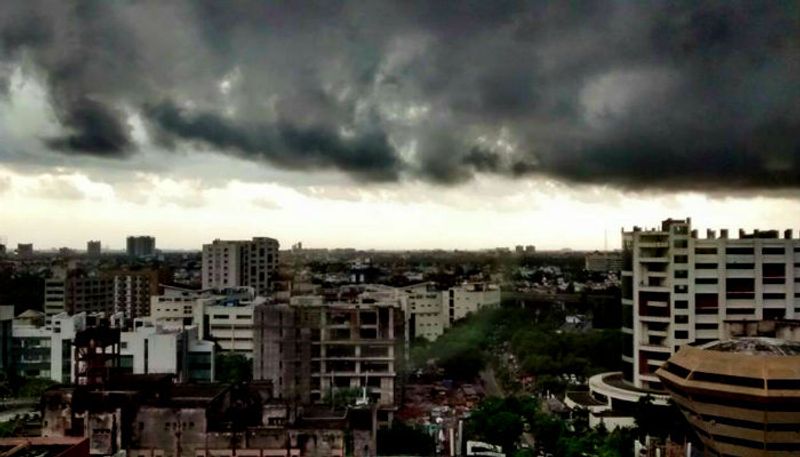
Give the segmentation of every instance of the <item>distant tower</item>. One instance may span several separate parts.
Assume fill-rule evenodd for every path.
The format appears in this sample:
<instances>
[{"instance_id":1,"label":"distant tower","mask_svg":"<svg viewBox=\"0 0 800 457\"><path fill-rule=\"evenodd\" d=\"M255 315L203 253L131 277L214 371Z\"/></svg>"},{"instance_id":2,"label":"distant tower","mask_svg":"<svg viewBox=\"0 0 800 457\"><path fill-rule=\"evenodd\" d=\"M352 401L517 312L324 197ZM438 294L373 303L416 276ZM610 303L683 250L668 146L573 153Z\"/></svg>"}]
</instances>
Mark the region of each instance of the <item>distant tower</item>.
<instances>
[{"instance_id":1,"label":"distant tower","mask_svg":"<svg viewBox=\"0 0 800 457\"><path fill-rule=\"evenodd\" d=\"M17 246L17 257L32 257L34 253L33 243L19 243Z\"/></svg>"},{"instance_id":2,"label":"distant tower","mask_svg":"<svg viewBox=\"0 0 800 457\"><path fill-rule=\"evenodd\" d=\"M126 242L126 250L128 255L132 257L149 257L155 255L155 238L151 236L128 236Z\"/></svg>"},{"instance_id":3,"label":"distant tower","mask_svg":"<svg viewBox=\"0 0 800 457\"><path fill-rule=\"evenodd\" d=\"M101 253L101 241L87 241L87 255L92 258L100 257Z\"/></svg>"}]
</instances>

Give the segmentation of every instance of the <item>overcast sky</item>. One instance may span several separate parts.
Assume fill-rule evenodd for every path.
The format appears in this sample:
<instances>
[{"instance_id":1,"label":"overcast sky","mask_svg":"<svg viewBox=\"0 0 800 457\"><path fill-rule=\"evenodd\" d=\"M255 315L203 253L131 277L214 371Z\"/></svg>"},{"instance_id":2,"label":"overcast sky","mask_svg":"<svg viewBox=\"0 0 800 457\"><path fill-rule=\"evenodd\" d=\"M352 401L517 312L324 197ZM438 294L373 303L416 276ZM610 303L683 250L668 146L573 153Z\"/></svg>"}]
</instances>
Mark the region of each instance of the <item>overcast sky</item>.
<instances>
[{"instance_id":1,"label":"overcast sky","mask_svg":"<svg viewBox=\"0 0 800 457\"><path fill-rule=\"evenodd\" d=\"M800 9L796 2L519 2L505 1L201 2L69 2L14 0L0 3L0 235L10 243L33 242L39 247L84 247L87 239L101 239L107 247L121 248L127 234L155 234L160 248L196 248L214 238L277 237L285 247L300 240L309 247L410 248L481 248L531 243L542 249L563 248L588 249L618 246L621 226L654 225L664 218L691 216L698 228L800 228Z\"/></svg>"}]
</instances>

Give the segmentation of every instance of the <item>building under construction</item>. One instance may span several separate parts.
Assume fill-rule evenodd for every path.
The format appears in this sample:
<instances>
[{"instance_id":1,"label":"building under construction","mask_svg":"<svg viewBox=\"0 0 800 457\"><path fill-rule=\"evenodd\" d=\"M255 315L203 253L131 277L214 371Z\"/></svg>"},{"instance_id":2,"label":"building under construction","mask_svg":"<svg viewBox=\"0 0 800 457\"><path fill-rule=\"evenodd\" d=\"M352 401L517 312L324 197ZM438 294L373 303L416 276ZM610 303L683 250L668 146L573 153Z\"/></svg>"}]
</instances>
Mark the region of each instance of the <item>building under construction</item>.
<instances>
[{"instance_id":1,"label":"building under construction","mask_svg":"<svg viewBox=\"0 0 800 457\"><path fill-rule=\"evenodd\" d=\"M290 305L264 305L256 307L254 314L254 346L253 369L254 379L272 381L278 397L302 404L335 404L337 400L347 396L361 396L363 401L379 405L379 422L389 423L396 408L400 385L398 371L405 356L406 334L405 320L400 292L392 288L370 289L376 286L366 286L364 290L346 297L340 296L337 301L327 302L321 297L299 297Z\"/></svg>"}]
</instances>

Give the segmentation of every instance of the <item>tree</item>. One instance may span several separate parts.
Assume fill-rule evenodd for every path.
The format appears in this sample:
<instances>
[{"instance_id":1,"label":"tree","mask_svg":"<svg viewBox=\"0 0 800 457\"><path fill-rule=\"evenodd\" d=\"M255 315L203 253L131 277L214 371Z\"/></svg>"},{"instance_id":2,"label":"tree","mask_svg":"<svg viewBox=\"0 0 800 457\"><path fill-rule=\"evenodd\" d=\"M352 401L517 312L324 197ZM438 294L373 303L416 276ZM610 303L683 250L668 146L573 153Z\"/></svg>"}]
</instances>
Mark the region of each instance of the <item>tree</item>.
<instances>
[{"instance_id":1,"label":"tree","mask_svg":"<svg viewBox=\"0 0 800 457\"><path fill-rule=\"evenodd\" d=\"M218 353L215 360L215 364L216 380L223 383L233 383L246 382L252 380L252 362L243 355L232 353Z\"/></svg>"},{"instance_id":2,"label":"tree","mask_svg":"<svg viewBox=\"0 0 800 457\"><path fill-rule=\"evenodd\" d=\"M504 398L490 397L485 399L471 412L470 417L466 424L466 430L467 436L472 436L482 441L502 446L504 452L508 455L513 455L523 431L525 422L530 423L534 422L539 410L539 403L531 397L510 397Z\"/></svg>"}]
</instances>

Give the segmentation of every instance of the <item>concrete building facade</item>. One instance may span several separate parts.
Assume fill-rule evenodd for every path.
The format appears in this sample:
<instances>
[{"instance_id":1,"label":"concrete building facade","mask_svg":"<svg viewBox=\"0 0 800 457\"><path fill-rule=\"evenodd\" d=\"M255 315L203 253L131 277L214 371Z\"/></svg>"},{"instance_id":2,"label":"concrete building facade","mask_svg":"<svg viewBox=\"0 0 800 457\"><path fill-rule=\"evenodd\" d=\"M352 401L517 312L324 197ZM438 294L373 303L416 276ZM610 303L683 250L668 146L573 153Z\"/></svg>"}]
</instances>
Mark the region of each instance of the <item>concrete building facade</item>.
<instances>
[{"instance_id":1,"label":"concrete building facade","mask_svg":"<svg viewBox=\"0 0 800 457\"><path fill-rule=\"evenodd\" d=\"M585 270L592 272L608 272L612 271L617 272L621 271L623 266L623 257L621 251L595 251L585 256Z\"/></svg>"},{"instance_id":2,"label":"concrete building facade","mask_svg":"<svg viewBox=\"0 0 800 457\"><path fill-rule=\"evenodd\" d=\"M45 313L29 310L14 318L12 326L12 340L13 362L17 373L22 376L48 378L54 381L67 383L74 382L73 372L71 368L74 352L71 342L75 337L76 333L86 328L86 314L82 313L72 316L63 313L53 316L50 329L45 326Z\"/></svg>"},{"instance_id":3,"label":"concrete building facade","mask_svg":"<svg viewBox=\"0 0 800 457\"><path fill-rule=\"evenodd\" d=\"M131 374L173 374L178 382L214 382L214 360L215 350L213 342L199 339L198 327L178 328L166 328L156 325L137 326L133 331L120 332L120 367L123 372Z\"/></svg>"},{"instance_id":4,"label":"concrete building facade","mask_svg":"<svg viewBox=\"0 0 800 457\"><path fill-rule=\"evenodd\" d=\"M171 272L164 269L146 268L137 270L125 270L105 272L104 275L113 278L113 311L122 313L130 319L148 315L150 311L151 297L159 295L162 290L161 284L171 280Z\"/></svg>"},{"instance_id":5,"label":"concrete building facade","mask_svg":"<svg viewBox=\"0 0 800 457\"><path fill-rule=\"evenodd\" d=\"M676 220L664 220L659 229L623 231L624 268L622 276L623 331L627 336L623 353L624 375L635 387L661 389L661 384L654 371L681 347L690 343L702 343L739 336L778 336L776 332L791 332L800 314L800 239L793 239L791 231L780 234L776 231L740 232L738 238L730 238L727 230L722 230L719 235L709 229L705 238L699 238L692 228L690 219Z\"/></svg>"},{"instance_id":6,"label":"concrete building facade","mask_svg":"<svg viewBox=\"0 0 800 457\"><path fill-rule=\"evenodd\" d=\"M91 258L97 258L101 256L102 248L101 241L96 241L92 240L87 242L87 256Z\"/></svg>"},{"instance_id":7,"label":"concrete building facade","mask_svg":"<svg viewBox=\"0 0 800 457\"><path fill-rule=\"evenodd\" d=\"M18 243L16 252L18 257L32 257L34 254L34 248L32 243Z\"/></svg>"},{"instance_id":8,"label":"concrete building facade","mask_svg":"<svg viewBox=\"0 0 800 457\"><path fill-rule=\"evenodd\" d=\"M126 240L126 251L128 256L135 257L150 257L156 255L156 242L155 237L149 236L129 236Z\"/></svg>"},{"instance_id":9,"label":"concrete building facade","mask_svg":"<svg viewBox=\"0 0 800 457\"><path fill-rule=\"evenodd\" d=\"M322 298L296 297L290 305L262 305L255 308L255 345L253 363L254 379L272 381L277 397L304 403L328 403L344 391L359 391L380 408L379 421L389 421L398 399L400 385L399 370L405 359L407 342L403 292L390 287L366 285L359 295L346 301L324 302Z\"/></svg>"},{"instance_id":10,"label":"concrete building facade","mask_svg":"<svg viewBox=\"0 0 800 457\"><path fill-rule=\"evenodd\" d=\"M499 287L493 284L485 283L467 283L444 290L439 290L435 284L429 282L408 286L404 288L409 325L409 335L411 339L419 337L433 341L441 335L456 321L476 312L485 307L496 307L500 305L501 297Z\"/></svg>"},{"instance_id":11,"label":"concrete building facade","mask_svg":"<svg viewBox=\"0 0 800 457\"><path fill-rule=\"evenodd\" d=\"M249 241L233 241L215 240L211 243L203 245L202 266L202 284L204 289L245 286L254 288L258 295L265 296L270 294L277 269L279 253L279 244L276 239L265 237L256 237Z\"/></svg>"},{"instance_id":12,"label":"concrete building facade","mask_svg":"<svg viewBox=\"0 0 800 457\"><path fill-rule=\"evenodd\" d=\"M195 325L199 330L199 338L215 341L219 346L221 351L238 353L251 358L253 353L253 323L254 307L265 302L265 297L257 297L252 287L237 287L221 289L193 290L165 286L163 295L151 297L151 305L150 316L146 319L154 325L172 328L183 328Z\"/></svg>"}]
</instances>

